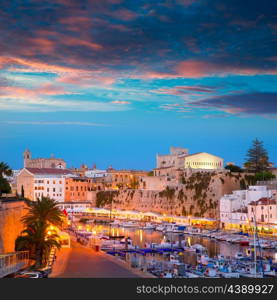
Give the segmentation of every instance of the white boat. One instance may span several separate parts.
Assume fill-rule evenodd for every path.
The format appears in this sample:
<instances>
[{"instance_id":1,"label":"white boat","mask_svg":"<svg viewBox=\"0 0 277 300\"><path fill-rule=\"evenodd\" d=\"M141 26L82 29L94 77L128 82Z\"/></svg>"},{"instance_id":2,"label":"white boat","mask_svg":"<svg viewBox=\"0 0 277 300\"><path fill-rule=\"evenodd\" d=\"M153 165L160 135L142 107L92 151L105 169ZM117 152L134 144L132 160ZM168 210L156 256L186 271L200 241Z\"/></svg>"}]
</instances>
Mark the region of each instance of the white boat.
<instances>
[{"instance_id":1,"label":"white boat","mask_svg":"<svg viewBox=\"0 0 277 300\"><path fill-rule=\"evenodd\" d=\"M207 250L207 248L206 248L200 244L195 244L190 247L198 251L202 252Z\"/></svg>"},{"instance_id":2,"label":"white boat","mask_svg":"<svg viewBox=\"0 0 277 300\"><path fill-rule=\"evenodd\" d=\"M133 228L138 227L138 224L132 221L126 221L128 222L124 222L120 225L123 227L129 228Z\"/></svg>"},{"instance_id":3,"label":"white boat","mask_svg":"<svg viewBox=\"0 0 277 300\"><path fill-rule=\"evenodd\" d=\"M211 259L207 254L201 254L203 255L198 255L197 258L197 263L204 265L208 265L210 263Z\"/></svg>"},{"instance_id":4,"label":"white boat","mask_svg":"<svg viewBox=\"0 0 277 300\"><path fill-rule=\"evenodd\" d=\"M168 226L167 224L164 230L165 233L184 233L184 226L179 226L175 224L169 224Z\"/></svg>"},{"instance_id":5,"label":"white boat","mask_svg":"<svg viewBox=\"0 0 277 300\"><path fill-rule=\"evenodd\" d=\"M218 274L224 278L240 278L240 274L237 272L220 272L219 270Z\"/></svg>"},{"instance_id":6,"label":"white boat","mask_svg":"<svg viewBox=\"0 0 277 300\"><path fill-rule=\"evenodd\" d=\"M196 252L196 249L194 248L185 246L184 248L183 246L184 250L184 251L191 252Z\"/></svg>"},{"instance_id":7,"label":"white boat","mask_svg":"<svg viewBox=\"0 0 277 300\"><path fill-rule=\"evenodd\" d=\"M235 257L235 259L239 259L239 260L244 258L247 256L243 255L244 254L240 252L236 252Z\"/></svg>"},{"instance_id":8,"label":"white boat","mask_svg":"<svg viewBox=\"0 0 277 300\"><path fill-rule=\"evenodd\" d=\"M269 263L263 263L263 272L265 276L270 277L276 277L276 272L275 270L271 270L271 267Z\"/></svg>"},{"instance_id":9,"label":"white boat","mask_svg":"<svg viewBox=\"0 0 277 300\"><path fill-rule=\"evenodd\" d=\"M219 278L219 276L217 272L214 268L207 268L204 273L204 277L215 278Z\"/></svg>"},{"instance_id":10,"label":"white boat","mask_svg":"<svg viewBox=\"0 0 277 300\"><path fill-rule=\"evenodd\" d=\"M185 272L186 276L186 277L191 278L198 278L201 276L192 272L187 271Z\"/></svg>"},{"instance_id":11,"label":"white boat","mask_svg":"<svg viewBox=\"0 0 277 300\"><path fill-rule=\"evenodd\" d=\"M163 225L160 225L156 226L155 230L158 231L164 231L165 230L165 226Z\"/></svg>"},{"instance_id":12,"label":"white boat","mask_svg":"<svg viewBox=\"0 0 277 300\"><path fill-rule=\"evenodd\" d=\"M113 226L121 226L122 221L115 219L114 221L110 223L112 227Z\"/></svg>"},{"instance_id":13,"label":"white boat","mask_svg":"<svg viewBox=\"0 0 277 300\"><path fill-rule=\"evenodd\" d=\"M146 223L144 227L142 228L145 230L153 230L157 227L153 224L151 223Z\"/></svg>"}]
</instances>

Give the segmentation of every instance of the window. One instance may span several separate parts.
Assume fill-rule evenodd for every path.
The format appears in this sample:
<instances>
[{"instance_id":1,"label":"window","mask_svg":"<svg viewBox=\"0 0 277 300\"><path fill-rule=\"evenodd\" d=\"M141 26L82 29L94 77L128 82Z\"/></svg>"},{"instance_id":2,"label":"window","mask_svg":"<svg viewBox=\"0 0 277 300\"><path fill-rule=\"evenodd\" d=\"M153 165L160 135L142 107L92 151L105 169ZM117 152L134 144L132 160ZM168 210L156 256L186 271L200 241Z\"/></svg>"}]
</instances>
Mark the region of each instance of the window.
<instances>
[{"instance_id":1,"label":"window","mask_svg":"<svg viewBox=\"0 0 277 300\"><path fill-rule=\"evenodd\" d=\"M47 184L49 184L49 181L47 181Z\"/></svg>"},{"instance_id":2,"label":"window","mask_svg":"<svg viewBox=\"0 0 277 300\"><path fill-rule=\"evenodd\" d=\"M56 181L53 181L53 184L56 184Z\"/></svg>"},{"instance_id":3,"label":"window","mask_svg":"<svg viewBox=\"0 0 277 300\"><path fill-rule=\"evenodd\" d=\"M62 181L59 181L60 184L62 184Z\"/></svg>"},{"instance_id":4,"label":"window","mask_svg":"<svg viewBox=\"0 0 277 300\"><path fill-rule=\"evenodd\" d=\"M55 188L53 188L53 192L55 192Z\"/></svg>"}]
</instances>

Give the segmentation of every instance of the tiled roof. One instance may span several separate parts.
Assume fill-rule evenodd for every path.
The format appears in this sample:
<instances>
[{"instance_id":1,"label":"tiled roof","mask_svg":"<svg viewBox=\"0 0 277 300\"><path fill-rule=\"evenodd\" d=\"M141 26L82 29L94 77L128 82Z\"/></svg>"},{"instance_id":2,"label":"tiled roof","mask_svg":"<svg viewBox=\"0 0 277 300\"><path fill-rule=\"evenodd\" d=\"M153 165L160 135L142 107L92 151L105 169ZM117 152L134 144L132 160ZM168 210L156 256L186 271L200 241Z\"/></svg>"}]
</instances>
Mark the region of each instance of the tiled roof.
<instances>
[{"instance_id":1,"label":"tiled roof","mask_svg":"<svg viewBox=\"0 0 277 300\"><path fill-rule=\"evenodd\" d=\"M260 199L256 201L253 201L249 204L252 205L273 205L277 204L277 203L275 199L272 199L264 197L265 198L260 198Z\"/></svg>"},{"instance_id":2,"label":"tiled roof","mask_svg":"<svg viewBox=\"0 0 277 300\"><path fill-rule=\"evenodd\" d=\"M46 174L57 175L66 175L72 173L70 170L66 169L48 168L24 168L28 171L33 174L38 174L42 175Z\"/></svg>"}]
</instances>

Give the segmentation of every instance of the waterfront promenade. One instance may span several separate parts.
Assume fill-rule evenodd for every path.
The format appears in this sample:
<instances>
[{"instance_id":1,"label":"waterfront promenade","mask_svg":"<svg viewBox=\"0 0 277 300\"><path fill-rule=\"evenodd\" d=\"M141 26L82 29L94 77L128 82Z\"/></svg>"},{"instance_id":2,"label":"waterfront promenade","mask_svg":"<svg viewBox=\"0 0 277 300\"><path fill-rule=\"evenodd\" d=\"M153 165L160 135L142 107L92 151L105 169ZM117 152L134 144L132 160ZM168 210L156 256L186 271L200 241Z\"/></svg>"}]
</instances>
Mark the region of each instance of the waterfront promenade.
<instances>
[{"instance_id":1,"label":"waterfront promenade","mask_svg":"<svg viewBox=\"0 0 277 300\"><path fill-rule=\"evenodd\" d=\"M118 263L114 261L114 258L110 258L105 254L101 252L97 252L91 249L85 247L76 242L72 241L72 248L64 248L57 252L57 258L53 266L53 271L49 277L56 278L131 278L129 277L137 278L141 276L132 270L125 266L119 262Z\"/></svg>"}]
</instances>

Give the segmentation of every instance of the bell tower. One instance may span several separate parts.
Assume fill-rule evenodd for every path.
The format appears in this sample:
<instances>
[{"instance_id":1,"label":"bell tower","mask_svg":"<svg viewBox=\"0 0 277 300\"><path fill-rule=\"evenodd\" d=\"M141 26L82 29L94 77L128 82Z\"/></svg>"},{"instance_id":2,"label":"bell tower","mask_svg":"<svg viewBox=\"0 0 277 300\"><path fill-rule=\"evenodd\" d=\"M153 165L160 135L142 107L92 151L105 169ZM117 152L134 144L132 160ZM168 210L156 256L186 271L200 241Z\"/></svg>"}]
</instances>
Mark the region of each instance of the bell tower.
<instances>
[{"instance_id":1,"label":"bell tower","mask_svg":"<svg viewBox=\"0 0 277 300\"><path fill-rule=\"evenodd\" d=\"M31 159L31 152L27 149L26 149L23 154L24 164L24 168L27 167L28 167L28 163Z\"/></svg>"}]
</instances>

